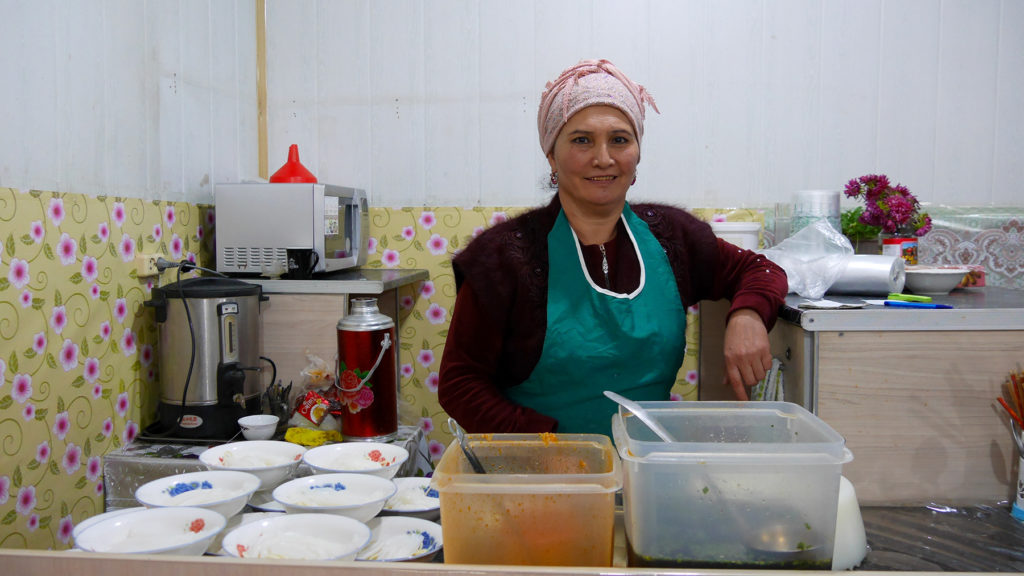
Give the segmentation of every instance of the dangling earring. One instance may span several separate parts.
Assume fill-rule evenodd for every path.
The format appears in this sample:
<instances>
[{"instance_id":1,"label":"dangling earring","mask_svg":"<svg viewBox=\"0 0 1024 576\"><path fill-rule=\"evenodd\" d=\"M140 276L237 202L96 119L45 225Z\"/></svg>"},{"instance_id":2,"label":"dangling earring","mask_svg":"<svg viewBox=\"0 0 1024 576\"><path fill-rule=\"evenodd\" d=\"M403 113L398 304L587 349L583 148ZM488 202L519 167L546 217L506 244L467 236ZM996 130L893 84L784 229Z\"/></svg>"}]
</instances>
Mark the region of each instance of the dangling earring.
<instances>
[{"instance_id":1,"label":"dangling earring","mask_svg":"<svg viewBox=\"0 0 1024 576\"><path fill-rule=\"evenodd\" d=\"M559 181L558 174L557 170L550 172L550 180L551 186L555 187L558 186Z\"/></svg>"},{"instance_id":2,"label":"dangling earring","mask_svg":"<svg viewBox=\"0 0 1024 576\"><path fill-rule=\"evenodd\" d=\"M632 181L631 185L635 185L637 181L637 172L634 172L634 177Z\"/></svg>"}]
</instances>

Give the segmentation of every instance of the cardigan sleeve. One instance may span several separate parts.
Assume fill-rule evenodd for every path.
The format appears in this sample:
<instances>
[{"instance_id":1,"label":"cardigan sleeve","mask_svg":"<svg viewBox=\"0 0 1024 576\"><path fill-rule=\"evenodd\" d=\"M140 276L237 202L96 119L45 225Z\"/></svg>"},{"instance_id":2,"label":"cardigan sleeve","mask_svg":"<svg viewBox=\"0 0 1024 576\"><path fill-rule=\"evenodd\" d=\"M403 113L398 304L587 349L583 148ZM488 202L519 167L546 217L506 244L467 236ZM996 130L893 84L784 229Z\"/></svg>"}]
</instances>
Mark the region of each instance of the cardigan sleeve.
<instances>
[{"instance_id":1,"label":"cardigan sleeve","mask_svg":"<svg viewBox=\"0 0 1024 576\"><path fill-rule=\"evenodd\" d=\"M489 229L472 241L452 260L457 286L456 302L452 313L439 373L438 398L443 409L469 432L552 432L557 428L557 420L508 400L503 391L519 384L530 375L541 354L545 334L547 278L546 233L558 212L558 205L553 203L547 207L529 212Z\"/></svg>"},{"instance_id":2,"label":"cardigan sleeve","mask_svg":"<svg viewBox=\"0 0 1024 576\"><path fill-rule=\"evenodd\" d=\"M464 282L458 292L443 353L439 377L438 399L443 409L469 432L553 432L557 427L557 420L508 400L498 383L498 374L505 330L494 324L495 315L489 311L496 303L477 293L471 282Z\"/></svg>"}]
</instances>

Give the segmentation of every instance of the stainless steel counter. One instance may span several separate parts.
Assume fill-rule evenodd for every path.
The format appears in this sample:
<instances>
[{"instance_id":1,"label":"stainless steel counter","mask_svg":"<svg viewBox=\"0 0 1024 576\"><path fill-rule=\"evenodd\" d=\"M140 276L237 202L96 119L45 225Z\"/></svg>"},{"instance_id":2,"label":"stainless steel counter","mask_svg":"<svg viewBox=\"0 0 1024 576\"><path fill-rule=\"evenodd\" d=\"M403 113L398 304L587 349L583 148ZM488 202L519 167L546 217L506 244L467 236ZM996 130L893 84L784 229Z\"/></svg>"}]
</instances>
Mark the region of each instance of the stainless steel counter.
<instances>
[{"instance_id":1,"label":"stainless steel counter","mask_svg":"<svg viewBox=\"0 0 1024 576\"><path fill-rule=\"evenodd\" d=\"M798 325L806 331L824 331L837 330L850 331L919 330L1020 330L1024 325L1024 292L994 287L956 289L947 295L933 297L933 303L953 305L954 309L917 309L895 308L873 305L855 309L802 309L798 306L807 299L793 294L787 295L785 307L780 311L780 318ZM866 300L885 300L883 296L854 296L826 295L823 299L844 303L862 303Z\"/></svg>"}]
</instances>

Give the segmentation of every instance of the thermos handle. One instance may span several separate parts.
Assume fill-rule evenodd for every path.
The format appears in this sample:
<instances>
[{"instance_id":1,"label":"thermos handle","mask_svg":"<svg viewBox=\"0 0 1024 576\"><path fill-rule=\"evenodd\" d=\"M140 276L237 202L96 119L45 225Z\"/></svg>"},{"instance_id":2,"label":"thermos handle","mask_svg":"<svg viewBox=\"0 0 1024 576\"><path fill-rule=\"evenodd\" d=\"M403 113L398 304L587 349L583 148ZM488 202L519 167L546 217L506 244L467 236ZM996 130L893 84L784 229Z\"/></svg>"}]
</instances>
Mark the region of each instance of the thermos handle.
<instances>
[{"instance_id":1,"label":"thermos handle","mask_svg":"<svg viewBox=\"0 0 1024 576\"><path fill-rule=\"evenodd\" d=\"M355 388L349 389L343 388L340 384L340 377L336 378L335 385L338 389L351 393L360 389L364 386L366 382L370 380L380 364L385 354L386 350L390 348L391 344L390 333L385 332L381 344L381 350L372 368L370 369L365 378L363 378Z\"/></svg>"}]
</instances>

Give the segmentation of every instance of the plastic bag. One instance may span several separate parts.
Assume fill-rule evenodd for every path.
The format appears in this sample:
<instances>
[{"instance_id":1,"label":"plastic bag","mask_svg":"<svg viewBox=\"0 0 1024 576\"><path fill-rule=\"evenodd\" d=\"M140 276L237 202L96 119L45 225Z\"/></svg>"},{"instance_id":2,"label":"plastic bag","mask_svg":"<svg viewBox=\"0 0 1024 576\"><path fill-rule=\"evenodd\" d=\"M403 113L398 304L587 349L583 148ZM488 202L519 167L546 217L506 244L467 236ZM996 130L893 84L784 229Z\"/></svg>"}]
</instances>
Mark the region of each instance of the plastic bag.
<instances>
[{"instance_id":1,"label":"plastic bag","mask_svg":"<svg viewBox=\"0 0 1024 576\"><path fill-rule=\"evenodd\" d=\"M788 278L790 293L796 293L802 297L815 300L820 299L843 272L854 253L853 247L848 239L823 219L818 219L775 246L761 251L762 254L784 269Z\"/></svg>"},{"instance_id":2,"label":"plastic bag","mask_svg":"<svg viewBox=\"0 0 1024 576\"><path fill-rule=\"evenodd\" d=\"M288 422L288 426L327 430L340 429L340 423L330 412L335 412L338 404L334 372L324 360L317 356L307 352L306 357L308 364L301 372L303 380L292 401L293 405L292 415Z\"/></svg>"}]
</instances>

